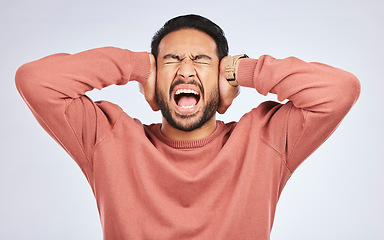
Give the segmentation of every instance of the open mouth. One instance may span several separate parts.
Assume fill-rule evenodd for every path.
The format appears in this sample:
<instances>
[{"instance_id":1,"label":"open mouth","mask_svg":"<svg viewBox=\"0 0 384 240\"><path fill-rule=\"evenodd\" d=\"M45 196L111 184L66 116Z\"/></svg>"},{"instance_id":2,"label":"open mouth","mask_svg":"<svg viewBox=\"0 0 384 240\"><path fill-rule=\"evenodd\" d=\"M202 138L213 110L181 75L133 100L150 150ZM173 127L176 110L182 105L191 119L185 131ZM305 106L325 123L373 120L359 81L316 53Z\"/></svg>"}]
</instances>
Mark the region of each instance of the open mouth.
<instances>
[{"instance_id":1,"label":"open mouth","mask_svg":"<svg viewBox=\"0 0 384 240\"><path fill-rule=\"evenodd\" d=\"M193 90L189 89L180 89L175 92L174 98L177 105L182 108L191 108L193 107L199 102L200 98L200 94L197 92Z\"/></svg>"},{"instance_id":2,"label":"open mouth","mask_svg":"<svg viewBox=\"0 0 384 240\"><path fill-rule=\"evenodd\" d=\"M199 88L193 85L186 85L182 84L175 87L174 91L173 98L178 110L181 112L186 112L184 113L190 112L194 112L197 108L197 106L200 100L200 92Z\"/></svg>"}]
</instances>

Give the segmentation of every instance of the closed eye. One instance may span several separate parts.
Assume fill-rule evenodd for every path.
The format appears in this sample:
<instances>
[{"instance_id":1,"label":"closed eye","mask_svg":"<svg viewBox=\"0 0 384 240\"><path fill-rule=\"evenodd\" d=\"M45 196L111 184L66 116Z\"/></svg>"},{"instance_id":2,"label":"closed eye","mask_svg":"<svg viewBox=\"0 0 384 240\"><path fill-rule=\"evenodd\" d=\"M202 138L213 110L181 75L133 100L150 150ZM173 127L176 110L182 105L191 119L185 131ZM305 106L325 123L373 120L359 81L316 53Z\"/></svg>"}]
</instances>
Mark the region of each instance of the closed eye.
<instances>
[{"instance_id":1,"label":"closed eye","mask_svg":"<svg viewBox=\"0 0 384 240\"><path fill-rule=\"evenodd\" d=\"M181 60L179 56L174 54L168 54L164 56L163 59L165 60L165 64L173 64L180 63Z\"/></svg>"},{"instance_id":2,"label":"closed eye","mask_svg":"<svg viewBox=\"0 0 384 240\"><path fill-rule=\"evenodd\" d=\"M177 64L181 62L179 61L167 61L164 63L168 65L171 64Z\"/></svg>"},{"instance_id":3,"label":"closed eye","mask_svg":"<svg viewBox=\"0 0 384 240\"><path fill-rule=\"evenodd\" d=\"M193 59L194 63L208 65L211 61L211 57L208 56L203 54L200 54L193 57Z\"/></svg>"},{"instance_id":4,"label":"closed eye","mask_svg":"<svg viewBox=\"0 0 384 240\"><path fill-rule=\"evenodd\" d=\"M197 64L208 65L209 63L210 62L203 61L195 61L193 62Z\"/></svg>"}]
</instances>

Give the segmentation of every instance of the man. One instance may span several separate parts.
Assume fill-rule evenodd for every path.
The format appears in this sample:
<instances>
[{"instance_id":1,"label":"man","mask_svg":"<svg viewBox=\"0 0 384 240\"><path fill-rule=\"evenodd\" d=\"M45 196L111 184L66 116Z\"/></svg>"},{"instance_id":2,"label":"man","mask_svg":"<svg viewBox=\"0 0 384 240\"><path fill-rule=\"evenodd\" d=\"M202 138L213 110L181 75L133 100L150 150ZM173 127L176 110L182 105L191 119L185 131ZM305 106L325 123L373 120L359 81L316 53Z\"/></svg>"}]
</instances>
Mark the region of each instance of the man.
<instances>
[{"instance_id":1,"label":"man","mask_svg":"<svg viewBox=\"0 0 384 240\"><path fill-rule=\"evenodd\" d=\"M88 179L96 199L105 239L269 239L277 202L285 183L301 162L327 139L358 98L360 86L355 76L342 70L318 63L308 63L293 57L279 60L267 55L254 59L243 56L229 57L227 42L221 29L208 19L193 14L170 19L155 35L152 42L152 54L135 52L111 47L90 50L76 54L57 54L23 65L16 74L16 84L20 93L43 128L72 156ZM95 88L101 89L112 84L122 85L134 80L141 84L145 98L153 110L161 110L163 117L162 124L143 125L140 121L125 114L120 107L108 102L94 102L86 96L86 92ZM252 87L265 96L268 92L277 94L279 100L290 99L286 104L269 101L263 103L242 117L239 122L224 123L215 119L215 112L224 113L238 94L239 86Z\"/></svg>"}]
</instances>

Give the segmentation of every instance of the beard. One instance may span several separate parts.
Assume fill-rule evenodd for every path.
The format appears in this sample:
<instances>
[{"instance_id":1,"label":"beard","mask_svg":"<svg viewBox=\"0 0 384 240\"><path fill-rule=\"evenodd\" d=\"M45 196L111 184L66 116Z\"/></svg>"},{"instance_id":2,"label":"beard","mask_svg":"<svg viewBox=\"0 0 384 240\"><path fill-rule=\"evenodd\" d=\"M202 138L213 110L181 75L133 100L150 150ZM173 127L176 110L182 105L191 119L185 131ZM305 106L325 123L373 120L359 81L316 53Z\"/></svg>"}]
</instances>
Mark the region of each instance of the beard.
<instances>
[{"instance_id":1,"label":"beard","mask_svg":"<svg viewBox=\"0 0 384 240\"><path fill-rule=\"evenodd\" d=\"M195 130L201 127L209 120L213 117L218 107L220 97L218 88L210 94L207 98L207 104L203 106L203 108L192 114L182 114L175 112L174 113L177 119L173 116L171 111L169 101L167 101L168 97L164 94L160 93L160 92L156 86L156 98L163 117L164 117L169 124L176 129L183 131L188 132ZM170 92L171 92L174 86L173 85ZM199 85L200 89L202 87ZM199 100L202 101L202 99Z\"/></svg>"}]
</instances>

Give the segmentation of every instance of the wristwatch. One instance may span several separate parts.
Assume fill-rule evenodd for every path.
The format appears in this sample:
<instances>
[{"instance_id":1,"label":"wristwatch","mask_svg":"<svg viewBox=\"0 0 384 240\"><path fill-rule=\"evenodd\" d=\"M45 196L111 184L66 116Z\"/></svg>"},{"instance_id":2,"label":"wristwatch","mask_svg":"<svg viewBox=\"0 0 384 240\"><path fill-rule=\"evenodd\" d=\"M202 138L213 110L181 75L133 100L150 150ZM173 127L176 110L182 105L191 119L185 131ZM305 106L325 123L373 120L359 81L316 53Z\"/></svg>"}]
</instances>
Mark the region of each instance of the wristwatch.
<instances>
[{"instance_id":1,"label":"wristwatch","mask_svg":"<svg viewBox=\"0 0 384 240\"><path fill-rule=\"evenodd\" d=\"M240 55L231 56L231 60L225 67L225 76L229 84L235 87L238 86L238 82L235 75L235 69L238 59L247 58L249 57L245 54L242 54Z\"/></svg>"}]
</instances>

